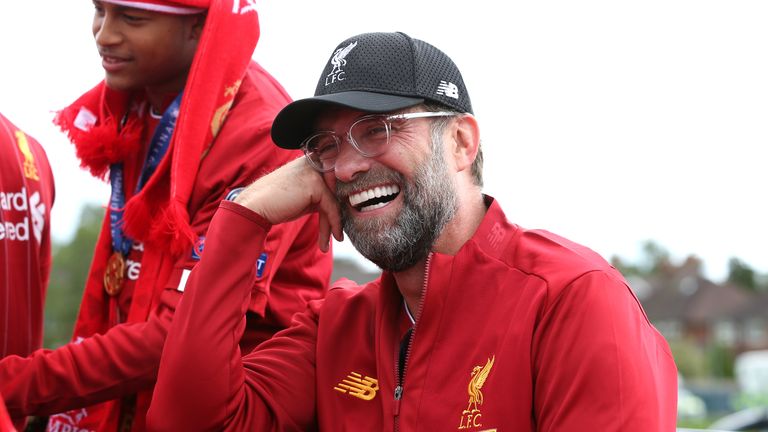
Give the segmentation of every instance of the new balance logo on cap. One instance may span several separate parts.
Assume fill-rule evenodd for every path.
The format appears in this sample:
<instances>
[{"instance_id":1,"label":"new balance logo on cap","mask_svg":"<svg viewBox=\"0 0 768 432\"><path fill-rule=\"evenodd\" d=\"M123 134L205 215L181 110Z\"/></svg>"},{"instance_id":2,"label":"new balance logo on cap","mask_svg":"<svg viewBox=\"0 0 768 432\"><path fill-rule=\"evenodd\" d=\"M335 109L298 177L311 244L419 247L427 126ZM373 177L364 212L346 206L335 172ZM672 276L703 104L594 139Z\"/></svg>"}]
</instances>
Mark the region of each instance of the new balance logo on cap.
<instances>
[{"instance_id":1,"label":"new balance logo on cap","mask_svg":"<svg viewBox=\"0 0 768 432\"><path fill-rule=\"evenodd\" d=\"M445 95L444 96L453 98L459 100L459 91L457 86L453 83L448 82L444 81L441 81L435 94L441 95Z\"/></svg>"}]
</instances>

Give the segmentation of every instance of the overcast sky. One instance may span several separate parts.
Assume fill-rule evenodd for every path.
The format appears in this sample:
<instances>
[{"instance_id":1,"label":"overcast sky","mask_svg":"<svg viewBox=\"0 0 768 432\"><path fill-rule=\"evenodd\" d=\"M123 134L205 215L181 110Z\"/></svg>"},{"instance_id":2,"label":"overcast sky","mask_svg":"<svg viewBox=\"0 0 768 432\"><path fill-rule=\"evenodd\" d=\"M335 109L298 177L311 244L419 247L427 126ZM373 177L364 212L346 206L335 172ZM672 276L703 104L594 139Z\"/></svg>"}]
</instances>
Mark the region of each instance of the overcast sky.
<instances>
[{"instance_id":1,"label":"overcast sky","mask_svg":"<svg viewBox=\"0 0 768 432\"><path fill-rule=\"evenodd\" d=\"M643 241L654 240L679 260L692 253L704 260L706 275L718 281L725 276L729 257L739 257L760 272L768 272L768 208L765 204L766 168L765 148L768 139L768 1L673 0L632 2L611 0L474 2L394 0L384 2L259 0L262 36L254 57L276 76L294 98L311 96L321 70L335 45L350 36L367 31L402 31L436 45L452 57L462 70L480 126L486 159L485 192L497 198L512 221L531 228L544 228L587 245L604 255L638 259ZM7 1L0 16L0 111L43 144L52 163L58 189L51 228L57 241L71 238L82 205L108 201L108 187L79 170L73 148L50 123L53 111L65 106L104 77L90 31L92 6L89 0Z\"/></svg>"}]
</instances>

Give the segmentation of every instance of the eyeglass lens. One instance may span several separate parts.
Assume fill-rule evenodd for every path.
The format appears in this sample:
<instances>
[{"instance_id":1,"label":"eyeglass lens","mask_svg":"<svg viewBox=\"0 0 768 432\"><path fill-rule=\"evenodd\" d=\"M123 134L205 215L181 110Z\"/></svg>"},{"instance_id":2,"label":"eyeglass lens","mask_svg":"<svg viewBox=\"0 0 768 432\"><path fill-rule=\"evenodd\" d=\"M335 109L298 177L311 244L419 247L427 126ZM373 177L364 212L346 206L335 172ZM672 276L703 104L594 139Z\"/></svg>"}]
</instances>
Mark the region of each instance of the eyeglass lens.
<instances>
[{"instance_id":1,"label":"eyeglass lens","mask_svg":"<svg viewBox=\"0 0 768 432\"><path fill-rule=\"evenodd\" d=\"M352 125L349 130L352 146L365 157L373 157L379 155L385 150L390 138L390 128L386 119L378 116L374 117L361 118ZM338 155L341 138L333 132L321 132L314 135L305 141L305 153L313 165L321 171L329 171L333 169Z\"/></svg>"}]
</instances>

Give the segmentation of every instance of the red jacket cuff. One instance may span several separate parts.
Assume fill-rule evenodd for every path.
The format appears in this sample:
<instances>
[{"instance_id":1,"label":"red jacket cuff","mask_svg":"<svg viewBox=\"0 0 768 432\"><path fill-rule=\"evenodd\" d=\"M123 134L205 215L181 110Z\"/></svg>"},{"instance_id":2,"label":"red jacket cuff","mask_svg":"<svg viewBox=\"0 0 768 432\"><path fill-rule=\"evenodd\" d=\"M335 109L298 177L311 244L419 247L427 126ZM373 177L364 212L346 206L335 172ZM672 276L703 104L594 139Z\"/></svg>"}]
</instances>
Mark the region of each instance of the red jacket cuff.
<instances>
[{"instance_id":1,"label":"red jacket cuff","mask_svg":"<svg viewBox=\"0 0 768 432\"><path fill-rule=\"evenodd\" d=\"M231 201L225 200L220 203L219 208L222 210L231 211L257 225L267 232L271 229L272 225L269 221L259 214L246 207Z\"/></svg>"}]
</instances>

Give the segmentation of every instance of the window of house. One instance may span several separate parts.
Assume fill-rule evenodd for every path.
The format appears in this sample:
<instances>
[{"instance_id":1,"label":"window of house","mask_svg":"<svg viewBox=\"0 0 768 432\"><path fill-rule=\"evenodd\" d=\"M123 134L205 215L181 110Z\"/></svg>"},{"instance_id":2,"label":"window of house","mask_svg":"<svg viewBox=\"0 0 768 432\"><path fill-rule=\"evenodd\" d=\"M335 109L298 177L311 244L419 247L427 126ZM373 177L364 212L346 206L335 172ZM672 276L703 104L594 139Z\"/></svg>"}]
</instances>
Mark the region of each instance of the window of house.
<instances>
[{"instance_id":1,"label":"window of house","mask_svg":"<svg viewBox=\"0 0 768 432\"><path fill-rule=\"evenodd\" d=\"M715 340L720 343L726 346L734 346L737 341L737 329L735 323L732 321L720 321L715 324L714 332Z\"/></svg>"}]
</instances>

